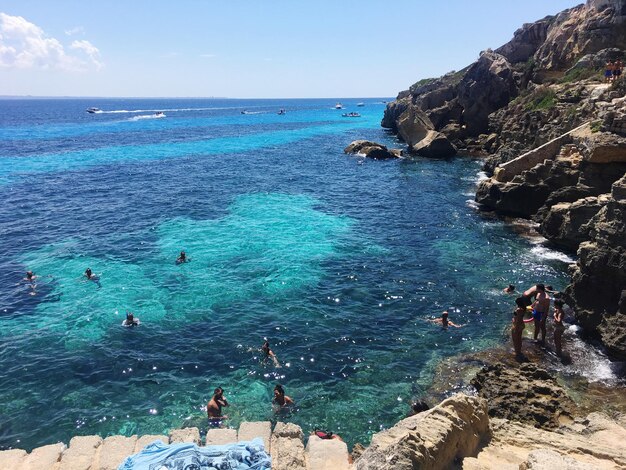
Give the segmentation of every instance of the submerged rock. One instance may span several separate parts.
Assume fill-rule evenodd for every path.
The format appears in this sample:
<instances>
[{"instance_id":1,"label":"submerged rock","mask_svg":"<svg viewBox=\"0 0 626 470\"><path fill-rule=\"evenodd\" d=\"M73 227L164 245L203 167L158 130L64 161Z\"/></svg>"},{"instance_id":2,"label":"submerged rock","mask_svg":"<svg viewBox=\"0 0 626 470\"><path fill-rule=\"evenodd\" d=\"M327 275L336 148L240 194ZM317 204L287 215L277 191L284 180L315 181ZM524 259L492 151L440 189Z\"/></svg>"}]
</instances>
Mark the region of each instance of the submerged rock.
<instances>
[{"instance_id":1,"label":"submerged rock","mask_svg":"<svg viewBox=\"0 0 626 470\"><path fill-rule=\"evenodd\" d=\"M365 140L358 140L353 142L344 149L344 153L351 154L359 154L369 158L378 159L383 159L398 158L402 156L402 150L398 149L389 149L385 146L378 143Z\"/></svg>"}]
</instances>

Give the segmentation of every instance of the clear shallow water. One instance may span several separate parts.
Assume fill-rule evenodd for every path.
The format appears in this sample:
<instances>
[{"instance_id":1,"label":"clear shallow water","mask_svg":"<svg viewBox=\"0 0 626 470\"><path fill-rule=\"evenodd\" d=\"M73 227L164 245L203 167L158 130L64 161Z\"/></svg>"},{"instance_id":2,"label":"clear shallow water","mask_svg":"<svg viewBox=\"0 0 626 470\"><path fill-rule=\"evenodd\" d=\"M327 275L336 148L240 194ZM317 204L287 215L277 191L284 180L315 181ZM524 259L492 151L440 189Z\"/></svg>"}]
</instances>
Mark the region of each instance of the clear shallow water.
<instances>
[{"instance_id":1,"label":"clear shallow water","mask_svg":"<svg viewBox=\"0 0 626 470\"><path fill-rule=\"evenodd\" d=\"M274 383L281 382L299 408L286 418L303 426L306 433L316 427L334 429L350 443L368 441L370 435L404 417L409 401L429 385L436 363L444 357L505 342L513 300L500 292L510 281L522 288L541 280L560 288L565 285L567 260L524 239L499 221L484 218L468 203L481 163L463 158L447 161L368 161L342 153L344 146L360 137L398 146L379 126L384 104L368 99L364 108L355 108L356 100L344 100L347 111L358 110L363 118L343 119L331 100L32 100L0 101L0 327L0 446L32 447L70 438L73 434L160 433L174 427L205 424L203 407L216 386L223 386L232 405L228 412L233 426L242 420L277 419L269 404ZM452 308L451 318L465 327L443 331L424 320ZM267 336L283 367L260 363L258 347ZM131 330L120 327L127 309L141 319L143 325ZM100 285L80 277L88 266L100 276ZM39 275L34 289L22 279L27 268ZM192 259L185 266L173 263L181 249ZM164 119L130 119L165 110ZM83 110L91 105L110 111L90 116ZM241 115L243 108L259 114ZM287 115L275 115L284 106Z\"/></svg>"}]
</instances>

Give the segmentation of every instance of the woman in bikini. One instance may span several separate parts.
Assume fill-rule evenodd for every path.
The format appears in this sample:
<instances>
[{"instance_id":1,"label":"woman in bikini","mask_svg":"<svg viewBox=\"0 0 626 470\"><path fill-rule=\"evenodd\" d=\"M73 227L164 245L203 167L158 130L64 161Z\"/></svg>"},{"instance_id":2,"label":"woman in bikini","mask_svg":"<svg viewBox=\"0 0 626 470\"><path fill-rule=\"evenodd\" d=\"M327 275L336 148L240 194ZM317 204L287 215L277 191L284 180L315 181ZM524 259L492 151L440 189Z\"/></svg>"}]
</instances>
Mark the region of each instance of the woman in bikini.
<instances>
[{"instance_id":1,"label":"woman in bikini","mask_svg":"<svg viewBox=\"0 0 626 470\"><path fill-rule=\"evenodd\" d=\"M554 340L556 353L558 357L562 357L562 337L565 327L563 323L564 314L563 307L564 303L561 299L554 300L554 312L553 316L554 324Z\"/></svg>"}]
</instances>

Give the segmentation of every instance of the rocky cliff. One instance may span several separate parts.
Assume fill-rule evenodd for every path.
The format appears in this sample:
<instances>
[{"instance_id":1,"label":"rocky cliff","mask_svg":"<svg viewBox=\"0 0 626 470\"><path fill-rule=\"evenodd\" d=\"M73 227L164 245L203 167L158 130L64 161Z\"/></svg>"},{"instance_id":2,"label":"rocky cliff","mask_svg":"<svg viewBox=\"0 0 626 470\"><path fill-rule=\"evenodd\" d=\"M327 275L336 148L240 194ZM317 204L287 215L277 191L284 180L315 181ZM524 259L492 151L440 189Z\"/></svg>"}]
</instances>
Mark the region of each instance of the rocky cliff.
<instances>
[{"instance_id":1,"label":"rocky cliff","mask_svg":"<svg viewBox=\"0 0 626 470\"><path fill-rule=\"evenodd\" d=\"M381 125L394 131L412 147L412 141L406 130L407 116L419 116L429 130L443 134L461 153L485 156L485 171L492 177L480 184L475 198L483 209L535 220L544 236L565 250L578 251L579 261L572 271L572 280L567 290L568 301L585 331L601 339L614 357L626 358L626 231L623 187L626 170L626 82L623 77L613 83L604 83L603 70L607 60L626 59L626 0L590 0L585 4L522 26L508 43L494 50L483 51L477 61L460 71L447 74L437 79L421 80L399 95L387 108Z\"/></svg>"},{"instance_id":2,"label":"rocky cliff","mask_svg":"<svg viewBox=\"0 0 626 470\"><path fill-rule=\"evenodd\" d=\"M356 470L382 470L441 469L462 468L466 470L503 469L618 469L626 466L626 452L622 443L626 437L625 420L621 415L616 421L603 414L594 413L553 430L538 429L530 425L507 419L489 417L486 399L459 394L448 399L432 409L403 420L390 429L374 435L371 444L354 463Z\"/></svg>"}]
</instances>

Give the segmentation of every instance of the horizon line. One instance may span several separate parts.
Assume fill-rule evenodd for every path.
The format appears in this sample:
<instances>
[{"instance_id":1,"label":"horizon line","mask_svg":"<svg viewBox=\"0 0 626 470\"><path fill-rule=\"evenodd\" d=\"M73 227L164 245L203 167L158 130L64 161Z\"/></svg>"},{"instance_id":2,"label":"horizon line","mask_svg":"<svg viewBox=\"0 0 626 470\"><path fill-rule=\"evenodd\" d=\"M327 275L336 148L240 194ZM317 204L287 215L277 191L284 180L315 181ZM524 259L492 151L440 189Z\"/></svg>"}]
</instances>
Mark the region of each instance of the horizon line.
<instances>
[{"instance_id":1,"label":"horizon line","mask_svg":"<svg viewBox=\"0 0 626 470\"><path fill-rule=\"evenodd\" d=\"M329 99L333 100L340 99L365 99L396 98L392 96L358 96L350 97L346 96L336 97L293 97L289 98L283 97L248 98L234 97L208 96L150 96L146 97L136 96L88 96L46 95L0 95L0 99L212 99L235 100L272 100L313 99Z\"/></svg>"}]
</instances>

